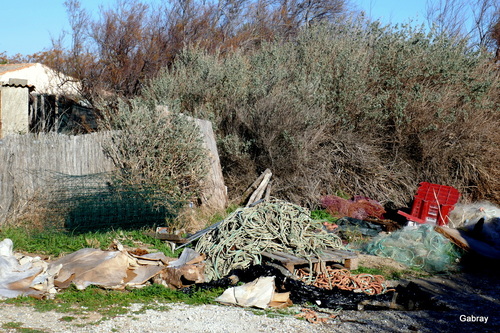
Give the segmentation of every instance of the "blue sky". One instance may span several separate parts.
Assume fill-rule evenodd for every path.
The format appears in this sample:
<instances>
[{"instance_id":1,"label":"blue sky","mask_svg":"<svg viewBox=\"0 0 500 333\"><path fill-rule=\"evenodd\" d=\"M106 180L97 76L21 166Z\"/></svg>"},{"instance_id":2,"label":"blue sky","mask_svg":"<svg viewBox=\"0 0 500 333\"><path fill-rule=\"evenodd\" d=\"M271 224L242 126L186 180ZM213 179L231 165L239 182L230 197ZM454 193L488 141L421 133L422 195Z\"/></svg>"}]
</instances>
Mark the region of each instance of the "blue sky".
<instances>
[{"instance_id":1,"label":"blue sky","mask_svg":"<svg viewBox=\"0 0 500 333\"><path fill-rule=\"evenodd\" d=\"M426 6L426 0L352 0L353 3L360 9L366 12L369 17L374 20L379 20L384 23L388 24L407 23L411 20L413 24L421 24L426 22L425 18Z\"/></svg>"},{"instance_id":2,"label":"blue sky","mask_svg":"<svg viewBox=\"0 0 500 333\"><path fill-rule=\"evenodd\" d=\"M2 24L0 42L0 53L5 52L10 56L17 54L27 55L49 49L51 45L51 38L57 39L64 30L68 31L68 20L64 5L64 0L25 0L21 1L7 0L0 0L0 12ZM369 17L380 20L384 23L408 23L410 19L420 23L424 23L426 0L351 0L352 4L365 11ZM107 7L115 2L115 0L81 0L82 7L97 15L100 5ZM153 0L143 0L147 2L158 2Z\"/></svg>"},{"instance_id":3,"label":"blue sky","mask_svg":"<svg viewBox=\"0 0 500 333\"><path fill-rule=\"evenodd\" d=\"M69 30L66 9L64 5L64 0L25 0L21 1L5 0L0 0L0 14L2 25L0 39L0 53L5 52L11 56L19 53L25 55L31 54L45 50L50 49L52 44L51 42L52 38L56 39L62 34L63 30ZM96 13L100 4L105 4L114 3L114 0L81 0L82 7Z\"/></svg>"}]
</instances>

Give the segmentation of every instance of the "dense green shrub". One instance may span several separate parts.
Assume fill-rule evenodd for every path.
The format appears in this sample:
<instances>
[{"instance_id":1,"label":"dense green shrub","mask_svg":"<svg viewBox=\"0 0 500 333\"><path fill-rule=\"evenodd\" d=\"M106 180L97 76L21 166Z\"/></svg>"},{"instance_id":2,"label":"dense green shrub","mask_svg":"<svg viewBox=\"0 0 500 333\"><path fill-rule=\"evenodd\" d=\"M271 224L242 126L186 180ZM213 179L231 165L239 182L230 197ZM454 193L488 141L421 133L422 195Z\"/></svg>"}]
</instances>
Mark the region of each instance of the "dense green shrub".
<instances>
[{"instance_id":1,"label":"dense green shrub","mask_svg":"<svg viewBox=\"0 0 500 333\"><path fill-rule=\"evenodd\" d=\"M151 104L178 103L182 112L213 120L218 138L219 150L229 188L236 195L265 168L271 168L275 178L274 195L300 203L315 204L320 195L338 192L366 195L383 202L408 203L421 180L456 186L467 199L499 199L500 116L500 90L498 72L483 54L470 52L465 44L422 29L381 27L378 23L368 25L343 23L318 26L304 30L293 40L263 44L260 49L246 52L238 51L223 55L210 55L196 48L187 48L177 59L172 68L167 69L145 89L144 96Z\"/></svg>"},{"instance_id":2,"label":"dense green shrub","mask_svg":"<svg viewBox=\"0 0 500 333\"><path fill-rule=\"evenodd\" d=\"M159 214L172 217L189 202L195 202L203 190L203 184L208 168L207 152L203 145L203 141L200 130L192 119L178 112L178 108L174 104L170 104L170 108L163 106L149 105L139 98L125 103L118 103L117 112L108 115L106 121L108 126L116 130L112 132L112 143L105 148L119 170L115 176L114 182L110 185L111 189L115 188L118 196L135 194L137 202L149 203L151 207L155 207Z\"/></svg>"}]
</instances>

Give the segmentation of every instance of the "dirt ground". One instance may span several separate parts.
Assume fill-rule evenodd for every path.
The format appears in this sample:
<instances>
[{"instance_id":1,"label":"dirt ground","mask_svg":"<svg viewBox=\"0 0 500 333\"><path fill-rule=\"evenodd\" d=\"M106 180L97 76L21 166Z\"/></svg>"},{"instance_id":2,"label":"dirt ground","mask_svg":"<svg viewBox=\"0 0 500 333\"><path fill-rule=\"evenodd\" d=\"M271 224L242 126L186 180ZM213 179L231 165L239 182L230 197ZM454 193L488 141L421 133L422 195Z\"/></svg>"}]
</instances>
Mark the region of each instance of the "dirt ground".
<instances>
[{"instance_id":1,"label":"dirt ground","mask_svg":"<svg viewBox=\"0 0 500 333\"><path fill-rule=\"evenodd\" d=\"M450 332L464 329L468 332L500 332L500 289L499 284L500 262L482 259L476 256L465 256L462 261L460 272L418 279L413 281L420 291L428 296L429 303L426 318L422 318L419 324L431 331ZM488 317L487 323L480 322Z\"/></svg>"},{"instance_id":2,"label":"dirt ground","mask_svg":"<svg viewBox=\"0 0 500 333\"><path fill-rule=\"evenodd\" d=\"M466 255L463 259L457 272L452 272L444 274L398 281L415 291L415 296L412 300L415 311L342 311L335 324L330 327L330 332L371 332L375 331L388 332L458 332L462 330L466 332L500 332L500 288L499 284L500 262L483 259L476 256ZM390 259L371 256L360 255L360 263L365 267L405 270L405 266Z\"/></svg>"},{"instance_id":3,"label":"dirt ground","mask_svg":"<svg viewBox=\"0 0 500 333\"><path fill-rule=\"evenodd\" d=\"M382 269L388 272L403 271L409 268L408 267L394 260L395 259L381 257L372 255L362 254L358 254L359 265L365 267L371 268Z\"/></svg>"}]
</instances>

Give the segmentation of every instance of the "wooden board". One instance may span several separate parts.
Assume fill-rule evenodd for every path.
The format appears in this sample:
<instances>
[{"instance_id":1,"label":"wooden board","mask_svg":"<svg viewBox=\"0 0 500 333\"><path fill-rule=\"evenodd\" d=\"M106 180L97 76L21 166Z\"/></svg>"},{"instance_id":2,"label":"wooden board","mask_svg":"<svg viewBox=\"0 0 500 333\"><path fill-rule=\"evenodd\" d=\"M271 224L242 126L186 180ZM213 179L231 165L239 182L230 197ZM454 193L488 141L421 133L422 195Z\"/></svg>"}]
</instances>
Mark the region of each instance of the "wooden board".
<instances>
[{"instance_id":1,"label":"wooden board","mask_svg":"<svg viewBox=\"0 0 500 333\"><path fill-rule=\"evenodd\" d=\"M262 256L279 262L291 272L293 273L295 266L313 263L315 271L321 271L325 263L331 262L338 263L343 263L347 269L354 270L358 268L358 257L356 253L344 250L326 249L319 257L313 257L309 260L305 258L296 256L292 254L278 251L271 253L263 251Z\"/></svg>"},{"instance_id":2,"label":"wooden board","mask_svg":"<svg viewBox=\"0 0 500 333\"><path fill-rule=\"evenodd\" d=\"M456 245L463 249L467 251L471 250L468 243L466 239L462 237L459 230L451 228L445 227L437 226L433 229L439 233L443 235L451 241Z\"/></svg>"},{"instance_id":3,"label":"wooden board","mask_svg":"<svg viewBox=\"0 0 500 333\"><path fill-rule=\"evenodd\" d=\"M175 234L159 233L149 232L151 233L145 233L146 235L160 240L164 240L176 243L178 243L182 244L187 243L188 240L187 239Z\"/></svg>"},{"instance_id":4,"label":"wooden board","mask_svg":"<svg viewBox=\"0 0 500 333\"><path fill-rule=\"evenodd\" d=\"M463 230L459 230L451 228L438 226L434 228L438 232L442 234L449 239L455 244L465 250L470 251L487 258L494 259L500 259L500 250L494 247L489 244L475 238L471 237L468 233Z\"/></svg>"}]
</instances>

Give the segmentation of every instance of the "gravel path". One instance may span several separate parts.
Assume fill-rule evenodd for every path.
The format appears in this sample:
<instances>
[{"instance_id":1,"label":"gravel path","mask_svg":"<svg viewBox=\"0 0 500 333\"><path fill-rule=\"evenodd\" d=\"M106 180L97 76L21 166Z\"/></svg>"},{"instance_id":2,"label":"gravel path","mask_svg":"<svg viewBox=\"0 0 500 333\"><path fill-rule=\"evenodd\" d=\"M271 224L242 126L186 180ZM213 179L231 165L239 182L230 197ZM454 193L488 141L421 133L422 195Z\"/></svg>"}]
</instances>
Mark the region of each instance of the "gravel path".
<instances>
[{"instance_id":1,"label":"gravel path","mask_svg":"<svg viewBox=\"0 0 500 333\"><path fill-rule=\"evenodd\" d=\"M2 305L0 312L0 324L6 332L20 332L15 329L7 329L7 323L18 323L19 328L50 332L166 332L173 333L177 332L236 333L273 332L366 332L382 331L391 332L418 330L424 331L419 322L423 314L413 313L412 317L402 312L388 311L365 311L361 312L355 311L344 312L339 317L324 324L312 324L304 320L300 320L290 316L277 318L271 318L264 315L257 315L246 309L236 307L213 305L191 306L183 304L168 304L169 309L164 311L150 310L139 313L134 313L140 309L142 305L136 305L131 308L128 314L101 321L101 315L93 313L75 316L71 322L66 322L65 318L74 316L53 311L47 312L37 312L33 308L8 305Z\"/></svg>"},{"instance_id":2,"label":"gravel path","mask_svg":"<svg viewBox=\"0 0 500 333\"><path fill-rule=\"evenodd\" d=\"M46 332L172 332L243 332L247 333L254 332L306 332L311 330L313 324L293 318L271 318L261 315L256 315L245 309L226 306L211 305L191 306L184 304L167 304L168 311L147 310L139 313L134 313L141 309L142 305L134 305L127 315L120 315L108 320L100 321L102 316L92 313L78 316L78 318L70 322L65 322L60 319L69 315L55 312L48 312L40 313L28 307L2 306L0 313L0 325L10 322L22 323L20 327L35 329Z\"/></svg>"},{"instance_id":3,"label":"gravel path","mask_svg":"<svg viewBox=\"0 0 500 333\"><path fill-rule=\"evenodd\" d=\"M36 330L40 332L129 332L133 333L148 332L170 332L237 333L270 332L340 332L345 333L368 332L455 332L459 330L470 332L500 332L499 317L489 319L488 324L460 322L460 311L448 311L444 312L434 311L343 311L338 317L323 324L313 324L289 316L276 318L258 315L247 309L217 305L190 306L185 304L168 304L165 311L151 310L139 311L143 305L134 305L127 314L103 320L99 314L91 313L75 316L71 322L66 321L71 315L54 312L37 312L33 308L2 304L0 308L0 325L4 332L21 332L20 328ZM18 329L8 329L12 323L18 323ZM480 315L481 309L477 309L476 315Z\"/></svg>"}]
</instances>

